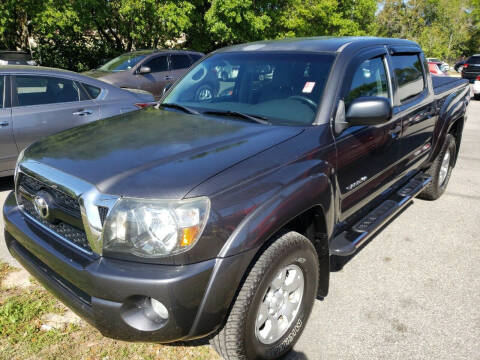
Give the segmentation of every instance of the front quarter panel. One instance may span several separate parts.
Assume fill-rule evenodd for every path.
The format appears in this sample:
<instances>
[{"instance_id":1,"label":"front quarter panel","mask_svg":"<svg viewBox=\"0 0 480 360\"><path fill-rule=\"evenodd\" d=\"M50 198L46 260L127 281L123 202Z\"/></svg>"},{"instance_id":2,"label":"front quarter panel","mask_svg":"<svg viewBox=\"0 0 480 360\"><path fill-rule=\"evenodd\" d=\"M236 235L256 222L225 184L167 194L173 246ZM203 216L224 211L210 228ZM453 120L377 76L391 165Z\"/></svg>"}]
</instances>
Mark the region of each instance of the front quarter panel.
<instances>
[{"instance_id":1,"label":"front quarter panel","mask_svg":"<svg viewBox=\"0 0 480 360\"><path fill-rule=\"evenodd\" d=\"M332 180L334 172L335 149L328 124L308 128L297 136L271 148L223 172L191 191L187 197L208 195L212 201L211 218L201 240L203 247L208 243L210 249L218 249L216 257L227 257L262 246L266 242L288 222L305 211L315 206L321 206L326 217L327 231L330 235L333 229L334 211ZM217 190L212 194L213 189Z\"/></svg>"}]
</instances>

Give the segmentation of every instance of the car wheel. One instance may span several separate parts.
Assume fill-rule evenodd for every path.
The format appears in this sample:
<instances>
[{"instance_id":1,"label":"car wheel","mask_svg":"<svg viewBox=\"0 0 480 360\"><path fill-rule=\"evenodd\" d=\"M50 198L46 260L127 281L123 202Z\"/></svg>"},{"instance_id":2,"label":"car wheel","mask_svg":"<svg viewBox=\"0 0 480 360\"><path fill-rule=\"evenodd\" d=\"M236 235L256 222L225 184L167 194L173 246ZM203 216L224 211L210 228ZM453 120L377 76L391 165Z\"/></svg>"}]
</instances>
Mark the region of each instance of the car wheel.
<instances>
[{"instance_id":1,"label":"car wheel","mask_svg":"<svg viewBox=\"0 0 480 360\"><path fill-rule=\"evenodd\" d=\"M211 101L213 98L213 88L209 85L202 85L197 89L195 98L197 101L206 102Z\"/></svg>"},{"instance_id":2,"label":"car wheel","mask_svg":"<svg viewBox=\"0 0 480 360\"><path fill-rule=\"evenodd\" d=\"M449 181L456 157L456 144L454 136L450 134L448 134L441 151L427 172L432 178L432 180L428 186L420 193L419 198L430 200L436 200L444 193Z\"/></svg>"},{"instance_id":3,"label":"car wheel","mask_svg":"<svg viewBox=\"0 0 480 360\"><path fill-rule=\"evenodd\" d=\"M304 328L312 308L317 291L319 267L315 248L307 238L295 232L288 232L278 237L262 254L254 264L240 289L224 325L218 333L210 340L214 349L226 360L240 359L276 359L289 351L298 339Z\"/></svg>"}]
</instances>

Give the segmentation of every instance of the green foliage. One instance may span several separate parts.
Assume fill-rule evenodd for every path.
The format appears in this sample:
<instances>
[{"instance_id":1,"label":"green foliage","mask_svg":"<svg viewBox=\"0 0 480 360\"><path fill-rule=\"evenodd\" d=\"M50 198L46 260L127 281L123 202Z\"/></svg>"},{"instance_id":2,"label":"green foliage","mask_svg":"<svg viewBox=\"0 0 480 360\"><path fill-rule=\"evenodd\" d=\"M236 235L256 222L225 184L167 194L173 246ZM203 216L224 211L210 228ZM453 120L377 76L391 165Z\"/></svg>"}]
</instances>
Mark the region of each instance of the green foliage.
<instances>
[{"instance_id":1,"label":"green foliage","mask_svg":"<svg viewBox=\"0 0 480 360\"><path fill-rule=\"evenodd\" d=\"M250 41L288 37L308 36L375 35L409 38L418 41L425 49L428 55L451 59L477 50L480 45L480 0L384 0L382 11L376 16L378 0L153 0L1 0L0 4L0 48L31 50L35 59L43 65L81 71L96 67L115 56L128 51L145 48L186 47L207 52L222 46Z\"/></svg>"},{"instance_id":2,"label":"green foliage","mask_svg":"<svg viewBox=\"0 0 480 360\"><path fill-rule=\"evenodd\" d=\"M452 61L462 55L468 55L476 50L479 40L478 23L475 31L475 15L478 11L479 0L412 0L408 1L386 0L383 4L383 9L378 15L378 35L383 36L405 38L417 41L422 47L428 57L436 57ZM476 44L472 39L477 39Z\"/></svg>"},{"instance_id":3,"label":"green foliage","mask_svg":"<svg viewBox=\"0 0 480 360\"><path fill-rule=\"evenodd\" d=\"M208 29L217 46L264 39L300 36L349 35L363 35L372 34L375 30L374 20L376 8L376 0L326 0L320 1L312 0L255 1L251 0L212 0L212 5L205 16Z\"/></svg>"}]
</instances>

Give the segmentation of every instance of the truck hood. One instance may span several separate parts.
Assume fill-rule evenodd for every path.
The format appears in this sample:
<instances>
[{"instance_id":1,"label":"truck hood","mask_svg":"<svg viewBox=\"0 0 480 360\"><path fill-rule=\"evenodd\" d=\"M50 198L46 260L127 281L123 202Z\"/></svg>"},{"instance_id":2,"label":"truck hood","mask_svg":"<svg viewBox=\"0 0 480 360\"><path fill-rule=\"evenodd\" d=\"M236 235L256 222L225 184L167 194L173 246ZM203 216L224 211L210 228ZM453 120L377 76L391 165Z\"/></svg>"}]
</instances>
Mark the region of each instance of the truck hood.
<instances>
[{"instance_id":1,"label":"truck hood","mask_svg":"<svg viewBox=\"0 0 480 360\"><path fill-rule=\"evenodd\" d=\"M299 134L303 128L280 126L268 126L244 122L240 120L184 114L174 111L167 111L151 108L98 121L53 135L31 145L25 153L26 158L43 163L95 185L102 192L107 194L142 198L181 199L194 187L233 165L262 151Z\"/></svg>"}]
</instances>

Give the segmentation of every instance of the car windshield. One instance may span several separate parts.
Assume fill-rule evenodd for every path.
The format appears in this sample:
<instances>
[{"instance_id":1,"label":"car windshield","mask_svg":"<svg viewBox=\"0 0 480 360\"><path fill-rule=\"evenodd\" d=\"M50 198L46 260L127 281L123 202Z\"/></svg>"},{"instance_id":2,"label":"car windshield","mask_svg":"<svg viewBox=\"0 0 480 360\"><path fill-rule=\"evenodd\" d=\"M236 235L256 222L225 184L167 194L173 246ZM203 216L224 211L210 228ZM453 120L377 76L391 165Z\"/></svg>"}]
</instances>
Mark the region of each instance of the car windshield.
<instances>
[{"instance_id":1,"label":"car windshield","mask_svg":"<svg viewBox=\"0 0 480 360\"><path fill-rule=\"evenodd\" d=\"M163 103L180 105L186 108L203 113L227 113L231 116L239 113L263 119L273 124L284 125L308 125L313 123L328 76L335 56L328 54L304 53L242 52L226 52L212 55L197 65L173 88L168 96L164 99Z\"/></svg>"},{"instance_id":2,"label":"car windshield","mask_svg":"<svg viewBox=\"0 0 480 360\"><path fill-rule=\"evenodd\" d=\"M98 69L102 71L115 72L128 70L135 66L138 62L145 58L147 54L135 53L128 53L119 56L111 60Z\"/></svg>"}]
</instances>

